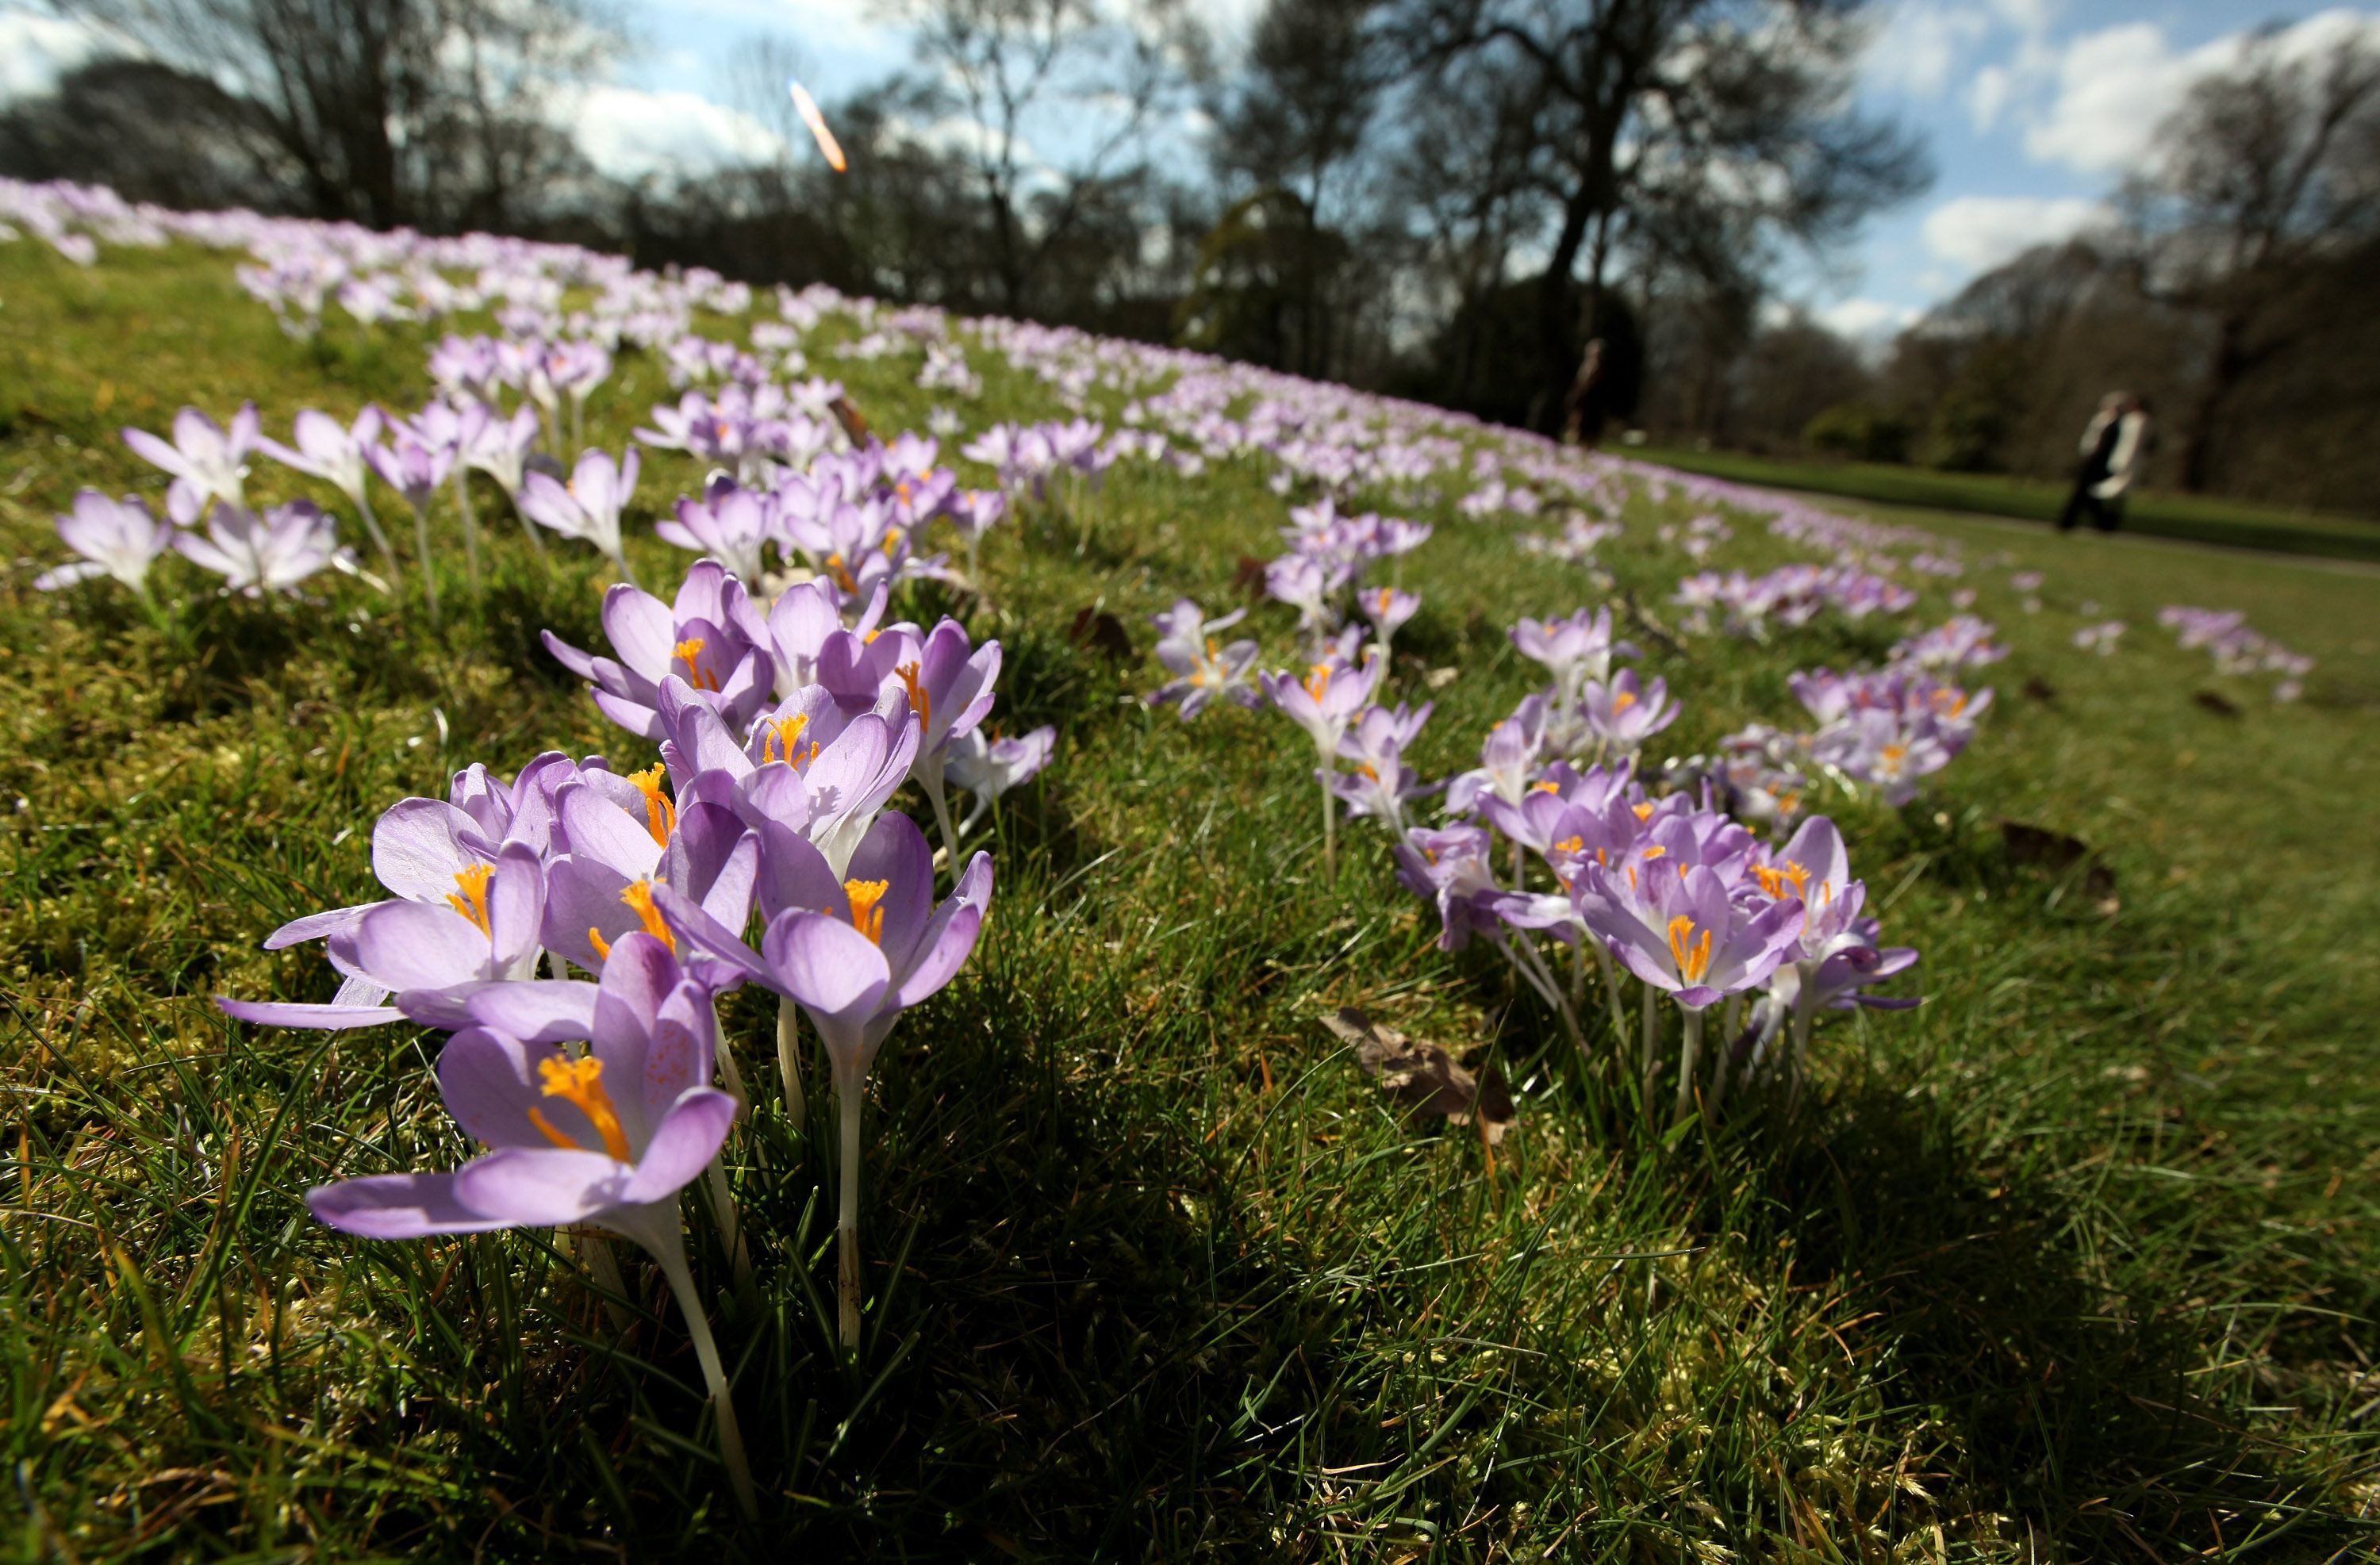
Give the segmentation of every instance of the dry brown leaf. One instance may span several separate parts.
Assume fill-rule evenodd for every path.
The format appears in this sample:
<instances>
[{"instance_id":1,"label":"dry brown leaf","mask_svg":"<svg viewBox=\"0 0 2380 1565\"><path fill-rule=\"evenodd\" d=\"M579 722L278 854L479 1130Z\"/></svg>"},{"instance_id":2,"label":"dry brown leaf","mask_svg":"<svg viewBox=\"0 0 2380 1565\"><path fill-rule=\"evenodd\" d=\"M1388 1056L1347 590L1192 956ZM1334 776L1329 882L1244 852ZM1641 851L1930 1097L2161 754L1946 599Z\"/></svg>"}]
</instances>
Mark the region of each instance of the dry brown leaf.
<instances>
[{"instance_id":1,"label":"dry brown leaf","mask_svg":"<svg viewBox=\"0 0 2380 1565\"><path fill-rule=\"evenodd\" d=\"M1499 1145L1517 1115L1508 1086L1492 1066L1475 1076L1439 1045L1417 1039L1378 1024L1358 1009L1348 1007L1321 1018L1324 1025L1343 1041L1355 1045L1358 1062L1393 1101L1416 1111L1437 1115L1458 1126L1471 1125L1475 1110L1479 1116L1482 1134L1488 1146Z\"/></svg>"},{"instance_id":2,"label":"dry brown leaf","mask_svg":"<svg viewBox=\"0 0 2380 1565\"><path fill-rule=\"evenodd\" d=\"M2111 914L2119 909L2115 872L2097 858L2090 845L2070 835L2003 818L1998 824L2011 863L2041 866L2054 874L2062 874L2079 864L2085 865L2082 890L2101 911Z\"/></svg>"}]
</instances>

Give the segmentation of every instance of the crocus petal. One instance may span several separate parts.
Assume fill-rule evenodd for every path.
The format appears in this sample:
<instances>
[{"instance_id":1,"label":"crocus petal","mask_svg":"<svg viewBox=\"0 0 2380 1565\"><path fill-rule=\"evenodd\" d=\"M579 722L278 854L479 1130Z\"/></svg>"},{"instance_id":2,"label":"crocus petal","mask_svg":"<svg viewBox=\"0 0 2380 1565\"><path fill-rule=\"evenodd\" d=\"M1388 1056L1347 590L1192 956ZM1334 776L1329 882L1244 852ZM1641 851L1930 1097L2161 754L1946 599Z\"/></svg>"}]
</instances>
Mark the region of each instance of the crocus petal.
<instances>
[{"instance_id":1,"label":"crocus petal","mask_svg":"<svg viewBox=\"0 0 2380 1565\"><path fill-rule=\"evenodd\" d=\"M463 1206L493 1220L515 1226L560 1226L582 1220L619 1203L630 1174L629 1167L601 1153L548 1147L512 1147L496 1150L464 1166L454 1174L455 1192Z\"/></svg>"},{"instance_id":2,"label":"crocus petal","mask_svg":"<svg viewBox=\"0 0 2380 1565\"><path fill-rule=\"evenodd\" d=\"M699 1175L723 1144L735 1114L735 1101L725 1093L704 1086L686 1091L669 1109L653 1134L622 1195L624 1203L650 1203L668 1198Z\"/></svg>"},{"instance_id":3,"label":"crocus petal","mask_svg":"<svg viewBox=\"0 0 2380 1565\"><path fill-rule=\"evenodd\" d=\"M467 1133L485 1146L546 1147L552 1144L530 1115L556 1111L547 1122L572 1134L587 1123L567 1103L545 1098L537 1069L539 1062L563 1058L551 1044L532 1043L480 1026L457 1032L441 1050L436 1068L441 1095L450 1113ZM484 994L515 986L494 986Z\"/></svg>"},{"instance_id":4,"label":"crocus petal","mask_svg":"<svg viewBox=\"0 0 2380 1565\"><path fill-rule=\"evenodd\" d=\"M466 1004L471 1018L481 1025L530 1043L548 1044L591 1037L597 1001L598 985L577 979L532 979L492 985L474 993Z\"/></svg>"},{"instance_id":5,"label":"crocus petal","mask_svg":"<svg viewBox=\"0 0 2380 1565\"><path fill-rule=\"evenodd\" d=\"M777 988L821 1016L846 1023L862 1023L879 1008L892 978L883 954L871 940L843 920L815 912L784 913L771 922L763 940L762 953Z\"/></svg>"},{"instance_id":6,"label":"crocus petal","mask_svg":"<svg viewBox=\"0 0 2380 1565\"><path fill-rule=\"evenodd\" d=\"M346 1030L402 1020L405 1014L394 1006L359 1006L312 1003L246 1001L218 997L216 1003L230 1017L254 1025L321 1030Z\"/></svg>"},{"instance_id":7,"label":"crocus petal","mask_svg":"<svg viewBox=\"0 0 2380 1565\"><path fill-rule=\"evenodd\" d=\"M397 1173L354 1179L310 1189L306 1200L316 1219L335 1230L364 1238L411 1239L442 1233L485 1231L512 1226L504 1219L486 1217L462 1204L455 1193L455 1174Z\"/></svg>"}]
</instances>

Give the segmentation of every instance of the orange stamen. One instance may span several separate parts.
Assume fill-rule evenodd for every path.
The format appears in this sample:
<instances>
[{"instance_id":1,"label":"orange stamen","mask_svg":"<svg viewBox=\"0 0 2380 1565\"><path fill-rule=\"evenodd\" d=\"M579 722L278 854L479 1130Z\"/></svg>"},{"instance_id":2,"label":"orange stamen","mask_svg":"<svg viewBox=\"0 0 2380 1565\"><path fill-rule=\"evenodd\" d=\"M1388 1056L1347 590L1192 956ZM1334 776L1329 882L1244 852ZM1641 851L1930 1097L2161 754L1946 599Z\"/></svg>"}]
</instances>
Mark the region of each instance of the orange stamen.
<instances>
[{"instance_id":1,"label":"orange stamen","mask_svg":"<svg viewBox=\"0 0 2380 1565\"><path fill-rule=\"evenodd\" d=\"M455 910L474 924L483 935L492 935L487 904L487 889L493 873L493 867L484 863L477 863L467 867L454 875L460 893L449 893L445 899Z\"/></svg>"},{"instance_id":2,"label":"orange stamen","mask_svg":"<svg viewBox=\"0 0 2380 1565\"><path fill-rule=\"evenodd\" d=\"M1699 983L1709 968L1713 938L1713 930L1702 929L1698 941L1689 944L1696 928L1691 918L1682 915L1671 919L1668 928L1668 942L1683 977L1687 983Z\"/></svg>"},{"instance_id":3,"label":"orange stamen","mask_svg":"<svg viewBox=\"0 0 2380 1565\"><path fill-rule=\"evenodd\" d=\"M843 882L849 904L853 927L875 943L881 944L884 917L881 900L889 889L889 880L850 880Z\"/></svg>"},{"instance_id":4,"label":"orange stamen","mask_svg":"<svg viewBox=\"0 0 2380 1565\"><path fill-rule=\"evenodd\" d=\"M677 950L674 937L655 904L652 882L649 880L640 880L625 888L620 894L620 901L637 914L644 930L658 940L674 954Z\"/></svg>"},{"instance_id":5,"label":"orange stamen","mask_svg":"<svg viewBox=\"0 0 2380 1565\"><path fill-rule=\"evenodd\" d=\"M606 1152L618 1162L633 1161L633 1154L615 1106L601 1083L602 1063L591 1056L574 1061L549 1059L539 1062L542 1096L560 1098L578 1108L589 1119L602 1140ZM532 1122L557 1146L575 1146L576 1143L559 1134L534 1107L529 1111Z\"/></svg>"},{"instance_id":6,"label":"orange stamen","mask_svg":"<svg viewBox=\"0 0 2380 1565\"><path fill-rule=\"evenodd\" d=\"M687 671L687 681L696 689L715 692L721 688L717 675L704 673L697 661L708 643L705 638L695 637L677 641L673 649L673 661L685 663Z\"/></svg>"},{"instance_id":7,"label":"orange stamen","mask_svg":"<svg viewBox=\"0 0 2380 1565\"><path fill-rule=\"evenodd\" d=\"M761 724L763 742L762 765L781 760L789 765L793 763L795 743L810 722L808 714L797 713L784 719L762 719Z\"/></svg>"},{"instance_id":8,"label":"orange stamen","mask_svg":"<svg viewBox=\"0 0 2380 1565\"><path fill-rule=\"evenodd\" d=\"M913 661L896 666L894 673L903 682L912 707L917 712L922 724L930 724L930 696L922 687L919 682L920 664Z\"/></svg>"},{"instance_id":9,"label":"orange stamen","mask_svg":"<svg viewBox=\"0 0 2380 1565\"><path fill-rule=\"evenodd\" d=\"M627 779L645 797L648 831L656 843L666 846L676 827L676 814L673 801L662 791L662 780L664 770L662 763L657 763L644 770L630 774Z\"/></svg>"}]
</instances>

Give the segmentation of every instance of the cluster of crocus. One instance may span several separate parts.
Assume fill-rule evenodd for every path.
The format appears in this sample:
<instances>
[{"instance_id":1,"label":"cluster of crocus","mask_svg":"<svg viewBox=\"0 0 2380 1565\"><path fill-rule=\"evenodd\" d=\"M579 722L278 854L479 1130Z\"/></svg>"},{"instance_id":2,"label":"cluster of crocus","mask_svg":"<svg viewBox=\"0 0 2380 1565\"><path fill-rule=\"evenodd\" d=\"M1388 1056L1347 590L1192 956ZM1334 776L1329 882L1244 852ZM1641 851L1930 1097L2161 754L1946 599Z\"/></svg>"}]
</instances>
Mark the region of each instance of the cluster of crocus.
<instances>
[{"instance_id":1,"label":"cluster of crocus","mask_svg":"<svg viewBox=\"0 0 2380 1565\"><path fill-rule=\"evenodd\" d=\"M2280 703L2295 700L2302 694L2303 681L2314 666L2313 659L2295 652L2248 626L2242 613L2173 604L2159 610L2158 623L2175 632L2180 648L2204 648L2211 653L2217 673L2240 677L2266 672L2281 675L2273 689L2273 698Z\"/></svg>"},{"instance_id":2,"label":"cluster of crocus","mask_svg":"<svg viewBox=\"0 0 2380 1565\"><path fill-rule=\"evenodd\" d=\"M249 455L261 448L278 455L278 448L261 440L255 409L244 406L227 431L194 408L184 408L175 419L172 443L135 428L122 431L129 448L172 476L162 521L135 495L112 500L91 488L78 491L70 511L56 517L56 531L78 559L41 574L33 585L50 592L104 576L122 584L155 611L148 576L158 558L172 551L223 579L223 589L254 598L288 593L327 566L355 571L353 554L337 542L334 520L303 500L253 511L244 497Z\"/></svg>"},{"instance_id":3,"label":"cluster of crocus","mask_svg":"<svg viewBox=\"0 0 2380 1565\"><path fill-rule=\"evenodd\" d=\"M1995 625L1973 615L1961 613L1943 624L1897 643L1890 653L1888 661L1941 674L1987 665L2007 657L2007 649L1994 641Z\"/></svg>"},{"instance_id":4,"label":"cluster of crocus","mask_svg":"<svg viewBox=\"0 0 2380 1565\"><path fill-rule=\"evenodd\" d=\"M1624 529L1617 519L1591 520L1585 515L1573 512L1565 517L1561 534L1557 539L1533 533L1522 533L1515 538L1516 546L1524 553L1553 559L1595 570L1597 552L1603 544L1621 535Z\"/></svg>"},{"instance_id":5,"label":"cluster of crocus","mask_svg":"<svg viewBox=\"0 0 2380 1565\"><path fill-rule=\"evenodd\" d=\"M1437 909L1444 948L1458 949L1475 937L1491 940L1591 1059L1585 1016L1592 952L1616 1045L1634 1037L1640 1084L1649 1105L1660 1079L1663 1000L1682 1014L1673 1085L1676 1112L1684 1113L1699 1086L1707 1113L1718 1113L1732 1081L1795 1074L1806 1053L1810 1012L1822 1005L1859 1003L1867 986L1905 968L1915 956L1877 947L1874 923L1858 918L1863 892L1847 877L1840 837L1824 819L1810 819L1782 849L1771 850L1718 805L1715 792L1651 794L1639 779L1637 752L1666 717L1640 729L1625 722L1630 710L1661 703L1660 680L1639 685L1632 670L1610 674L1610 658L1634 650L1612 640L1609 611L1514 627L1514 644L1549 668L1554 681L1489 733L1479 768L1451 780L1446 794L1451 825L1402 827L1396 852L1400 881ZM1372 707L1354 726L1390 758L1420 720ZM1704 1082L1705 1017L1719 1006L1725 1025ZM1568 977L1541 944L1573 948ZM1411 797L1422 791L1409 777L1379 789ZM1776 1044L1784 1019L1797 1019L1790 1049ZM1633 1025L1624 985L1631 977L1640 986Z\"/></svg>"},{"instance_id":6,"label":"cluster of crocus","mask_svg":"<svg viewBox=\"0 0 2380 1565\"><path fill-rule=\"evenodd\" d=\"M1912 667L1894 665L1880 671L1838 674L1823 668L1795 674L1788 683L1819 726L1805 740L1804 750L1813 760L1852 782L1874 787L1886 804L1898 808L1917 796L1923 778L1942 770L1966 747L1993 697L1989 688L1973 694Z\"/></svg>"},{"instance_id":7,"label":"cluster of crocus","mask_svg":"<svg viewBox=\"0 0 2380 1565\"><path fill-rule=\"evenodd\" d=\"M719 1415L721 1441L747 1511L752 1498L723 1371L688 1276L678 1213L680 1192L706 1172L730 1254L744 1254L720 1154L746 1096L731 1046L717 1035L717 997L748 982L780 996L777 1055L789 1115L805 1122L796 1017L807 1015L828 1057L840 1119L840 1335L855 1347L860 1321L857 1207L862 1095L874 1059L900 1016L946 986L968 959L990 901L990 855L958 861L944 778L989 801L1046 763L1053 736L1047 728L1016 742L986 736L1000 646L975 646L960 625L885 624L885 587L847 624L844 597L824 580L791 587L768 605L718 562L701 560L668 603L622 583L603 605L609 655L586 653L547 635L553 655L588 681L601 711L659 752L654 765L622 771L601 758L538 757L507 782L477 765L455 775L447 798L401 800L375 826L372 863L388 898L307 916L273 932L269 949L320 940L343 983L329 1003L222 1001L232 1015L256 1024L339 1029L401 1020L453 1032L438 1061L439 1088L460 1127L489 1150L451 1172L374 1175L313 1190L315 1215L343 1231L389 1238L523 1226L583 1225L633 1240L652 1254L685 1310ZM913 781L942 825L952 884L938 901L937 859L915 821L887 807Z\"/></svg>"},{"instance_id":8,"label":"cluster of crocus","mask_svg":"<svg viewBox=\"0 0 2380 1565\"><path fill-rule=\"evenodd\" d=\"M1730 633L1757 637L1766 635L1770 625L1801 626L1830 610L1855 623L1876 613L1899 614L1915 606L1917 596L1912 590L1855 565L1791 564L1757 576L1736 572L1702 572L1682 579L1672 601L1686 610L1685 629L1699 634L1711 630L1714 614Z\"/></svg>"},{"instance_id":9,"label":"cluster of crocus","mask_svg":"<svg viewBox=\"0 0 2380 1565\"><path fill-rule=\"evenodd\" d=\"M1348 659L1361 633L1349 623L1357 615L1368 625L1381 654L1386 655L1394 635L1420 609L1420 598L1394 585L1369 585L1365 577L1382 560L1398 563L1431 537L1430 526L1370 513L1345 515L1328 496L1310 505L1290 509L1290 525L1281 530L1290 552L1269 563L1266 572L1267 591L1275 600L1295 607L1316 659L1333 653Z\"/></svg>"}]
</instances>

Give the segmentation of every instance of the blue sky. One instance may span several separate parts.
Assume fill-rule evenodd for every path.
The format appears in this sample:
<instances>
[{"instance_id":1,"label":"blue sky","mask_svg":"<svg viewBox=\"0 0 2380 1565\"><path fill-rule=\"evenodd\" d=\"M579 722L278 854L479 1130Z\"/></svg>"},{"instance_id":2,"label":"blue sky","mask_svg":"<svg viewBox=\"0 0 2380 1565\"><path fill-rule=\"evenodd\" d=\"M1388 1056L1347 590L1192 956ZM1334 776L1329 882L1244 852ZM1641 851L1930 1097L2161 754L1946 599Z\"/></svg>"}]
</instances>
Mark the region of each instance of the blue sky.
<instances>
[{"instance_id":1,"label":"blue sky","mask_svg":"<svg viewBox=\"0 0 2380 1565\"><path fill-rule=\"evenodd\" d=\"M1940 172L1932 190L1875 222L1834 267L1799 267L1784 285L1785 299L1854 334L1877 339L2027 244L2063 237L2094 221L2115 181L2151 154L2150 131L2195 79L2234 58L2242 37L2263 21L2282 21L2290 50L2319 55L2358 31L2380 44L2380 1L2325 6L2217 0L1885 0L1864 61L1858 94L1864 107L1895 115L1928 137ZM613 82L581 93L569 110L592 157L616 173L671 167L698 171L736 154L774 149L772 132L735 105L732 64L756 36L775 35L799 50L811 90L830 101L903 65L907 42L876 0L625 0L635 43ZM85 27L20 0L0 0L0 97L37 88L93 47ZM1242 34L1262 0L1190 0L1224 45Z\"/></svg>"}]
</instances>

